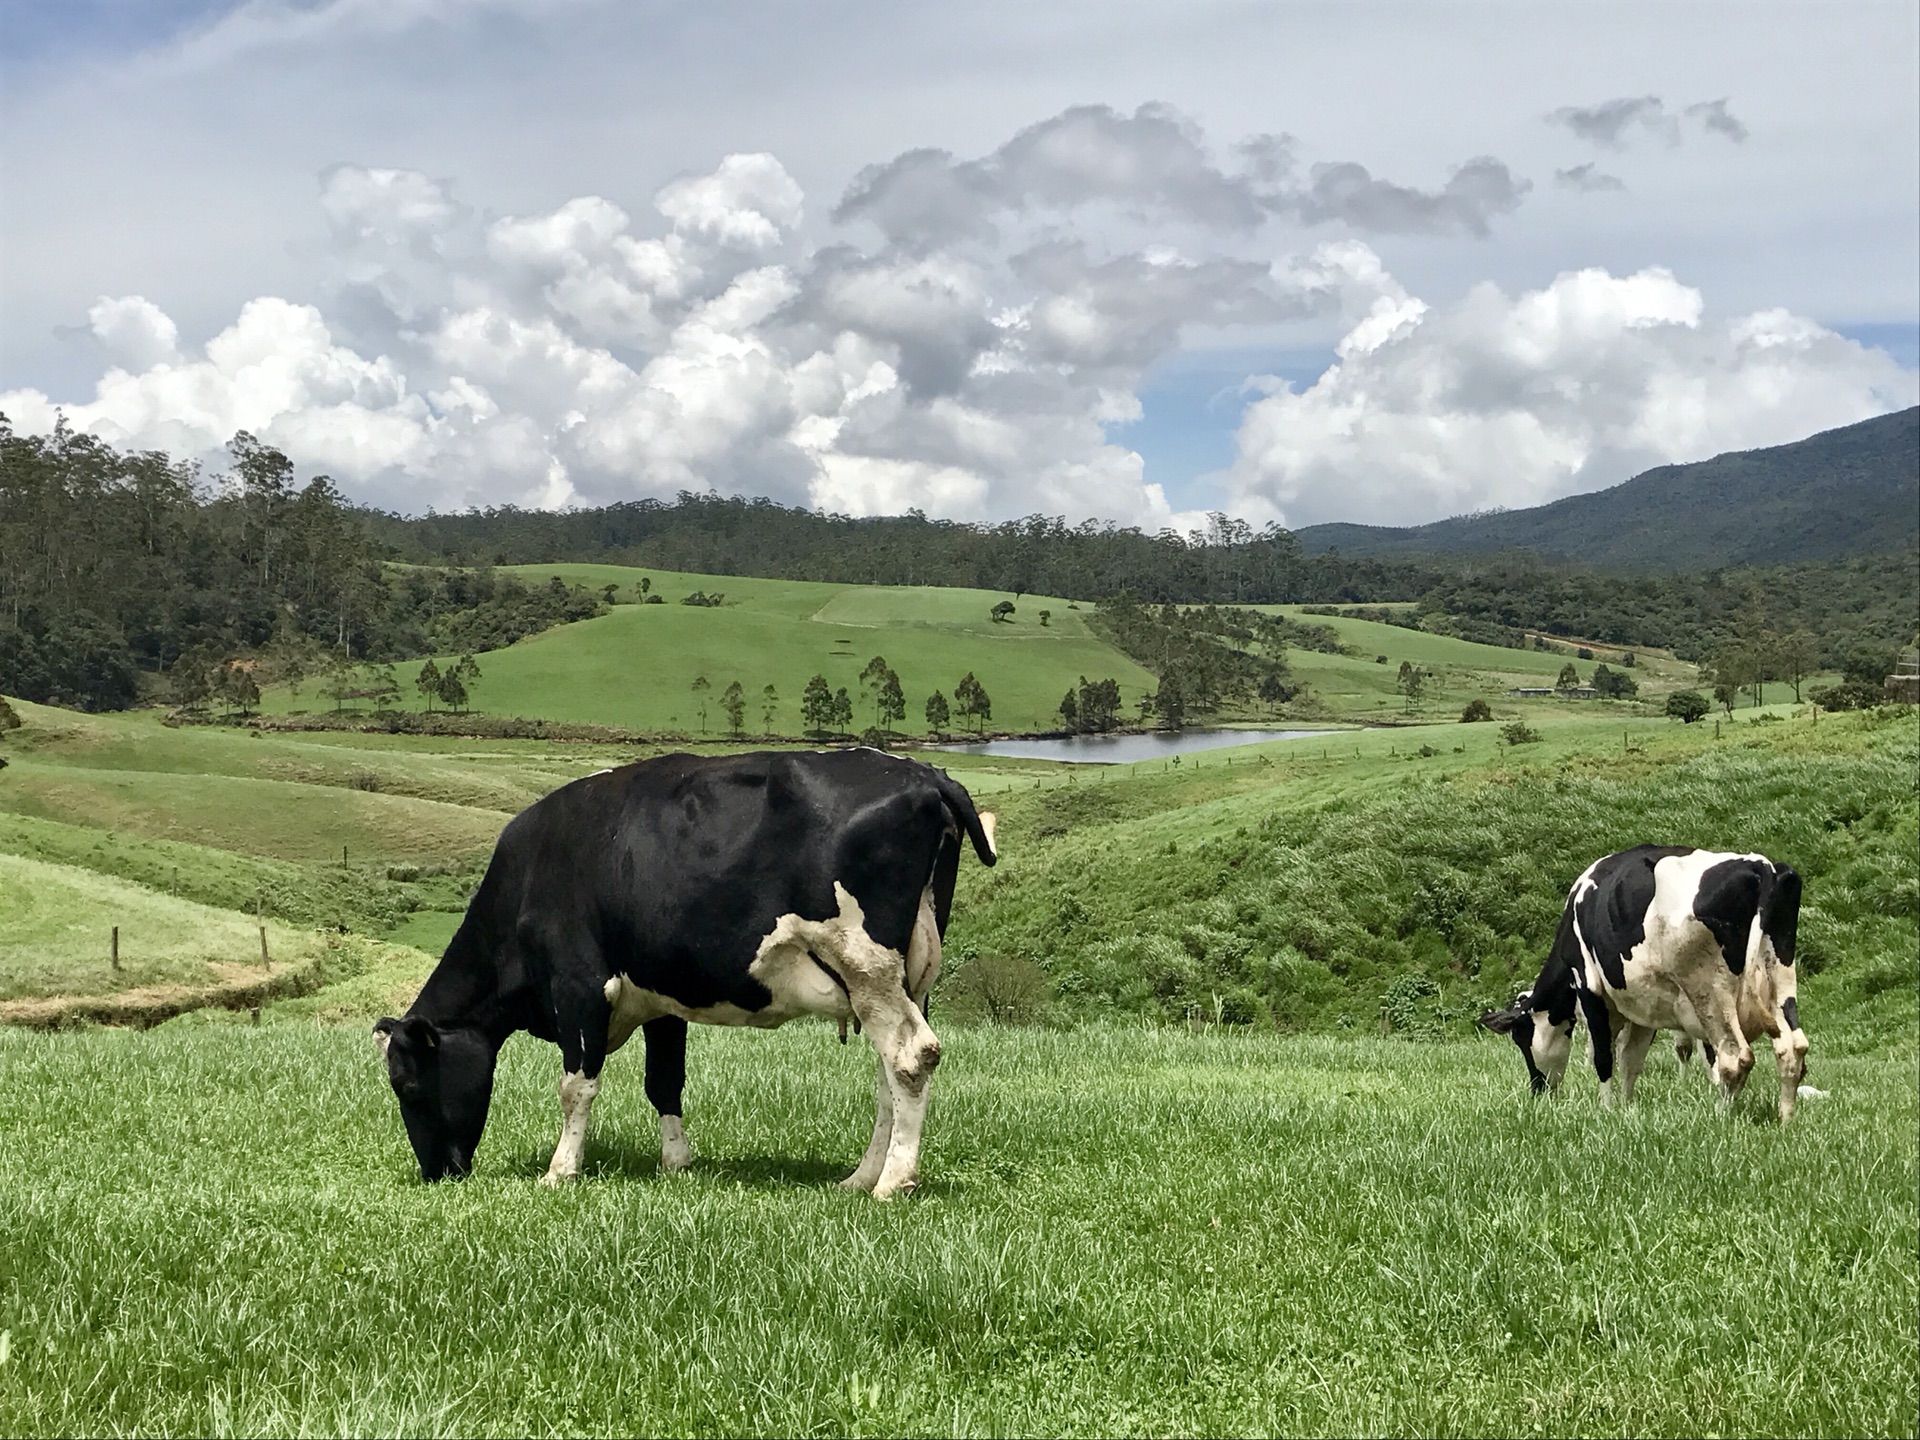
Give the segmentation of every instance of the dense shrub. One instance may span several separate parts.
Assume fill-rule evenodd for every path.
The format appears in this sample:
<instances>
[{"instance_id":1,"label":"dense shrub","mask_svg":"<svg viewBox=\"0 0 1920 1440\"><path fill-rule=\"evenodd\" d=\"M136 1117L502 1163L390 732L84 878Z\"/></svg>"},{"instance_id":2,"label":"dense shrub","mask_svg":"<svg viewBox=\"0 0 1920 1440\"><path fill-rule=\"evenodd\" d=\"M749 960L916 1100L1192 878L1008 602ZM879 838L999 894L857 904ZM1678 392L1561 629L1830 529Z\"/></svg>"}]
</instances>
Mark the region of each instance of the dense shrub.
<instances>
[{"instance_id":1,"label":"dense shrub","mask_svg":"<svg viewBox=\"0 0 1920 1440\"><path fill-rule=\"evenodd\" d=\"M1813 688L1807 693L1812 703L1830 711L1848 711L1872 708L1886 702L1884 682L1875 683L1855 680L1849 680L1834 686Z\"/></svg>"}]
</instances>

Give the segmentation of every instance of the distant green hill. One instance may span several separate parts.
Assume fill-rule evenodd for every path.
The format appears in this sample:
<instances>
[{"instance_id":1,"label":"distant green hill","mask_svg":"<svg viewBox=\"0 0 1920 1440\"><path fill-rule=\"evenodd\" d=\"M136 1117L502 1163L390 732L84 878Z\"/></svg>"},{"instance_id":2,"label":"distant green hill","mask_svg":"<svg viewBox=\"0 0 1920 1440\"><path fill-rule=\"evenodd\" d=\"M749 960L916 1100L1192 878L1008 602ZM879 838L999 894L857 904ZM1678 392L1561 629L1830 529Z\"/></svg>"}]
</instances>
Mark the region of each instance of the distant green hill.
<instances>
[{"instance_id":1,"label":"distant green hill","mask_svg":"<svg viewBox=\"0 0 1920 1440\"><path fill-rule=\"evenodd\" d=\"M1524 548L1605 568L1687 570L1804 562L1920 547L1920 407L1829 431L1789 445L1721 455L1699 463L1657 467L1608 490L1570 497L1536 508L1452 519L1405 529L1337 523L1308 527L1296 532L1305 552L1366 556L1400 553L1488 552Z\"/></svg>"}]
</instances>

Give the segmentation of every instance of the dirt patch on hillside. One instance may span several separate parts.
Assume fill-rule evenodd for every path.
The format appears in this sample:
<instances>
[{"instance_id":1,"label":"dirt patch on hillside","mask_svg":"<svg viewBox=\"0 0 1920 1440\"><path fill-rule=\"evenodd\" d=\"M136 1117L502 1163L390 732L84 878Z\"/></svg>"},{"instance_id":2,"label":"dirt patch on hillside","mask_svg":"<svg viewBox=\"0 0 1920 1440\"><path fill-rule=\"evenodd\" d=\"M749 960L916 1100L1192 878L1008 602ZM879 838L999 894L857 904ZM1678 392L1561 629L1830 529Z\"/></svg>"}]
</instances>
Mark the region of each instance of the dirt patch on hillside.
<instances>
[{"instance_id":1,"label":"dirt patch on hillside","mask_svg":"<svg viewBox=\"0 0 1920 1440\"><path fill-rule=\"evenodd\" d=\"M241 965L210 963L209 968L219 977L213 985L178 985L139 987L101 996L53 996L0 1002L0 1023L47 1030L94 1024L148 1028L187 1012L207 1008L246 1009L272 1001L310 994L324 983L321 961L302 967L284 966L268 971Z\"/></svg>"}]
</instances>

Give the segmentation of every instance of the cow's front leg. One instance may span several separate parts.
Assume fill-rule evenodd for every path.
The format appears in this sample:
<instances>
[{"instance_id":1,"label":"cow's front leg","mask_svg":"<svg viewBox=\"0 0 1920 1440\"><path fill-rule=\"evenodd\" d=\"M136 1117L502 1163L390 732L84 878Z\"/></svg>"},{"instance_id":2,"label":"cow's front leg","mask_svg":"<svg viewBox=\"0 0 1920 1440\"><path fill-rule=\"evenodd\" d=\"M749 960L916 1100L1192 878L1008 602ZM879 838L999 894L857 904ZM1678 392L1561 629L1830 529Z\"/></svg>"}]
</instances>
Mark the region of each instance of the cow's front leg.
<instances>
[{"instance_id":1,"label":"cow's front leg","mask_svg":"<svg viewBox=\"0 0 1920 1440\"><path fill-rule=\"evenodd\" d=\"M1635 1085L1657 1031L1653 1028L1623 1021L1617 1045L1615 1074L1621 1106L1631 1103Z\"/></svg>"},{"instance_id":2,"label":"cow's front leg","mask_svg":"<svg viewBox=\"0 0 1920 1440\"><path fill-rule=\"evenodd\" d=\"M692 1153L683 1122L682 1102L688 1023L678 1016L664 1016L645 1023L642 1028L645 1046L645 1088L648 1099L659 1115L662 1171L684 1171L692 1165Z\"/></svg>"},{"instance_id":3,"label":"cow's front leg","mask_svg":"<svg viewBox=\"0 0 1920 1440\"><path fill-rule=\"evenodd\" d=\"M844 1188L870 1193L878 1182L890 1149L893 1126L893 1092L886 1062L883 1058L876 1061L876 1120L869 1146L855 1171L840 1183Z\"/></svg>"},{"instance_id":4,"label":"cow's front leg","mask_svg":"<svg viewBox=\"0 0 1920 1440\"><path fill-rule=\"evenodd\" d=\"M595 989L588 994L568 998L555 1006L556 1030L562 1052L563 1072L559 1085L562 1120L561 1134L541 1184L554 1187L578 1176L581 1171L591 1109L600 1087L599 1077L604 1064L611 1006L604 995Z\"/></svg>"}]
</instances>

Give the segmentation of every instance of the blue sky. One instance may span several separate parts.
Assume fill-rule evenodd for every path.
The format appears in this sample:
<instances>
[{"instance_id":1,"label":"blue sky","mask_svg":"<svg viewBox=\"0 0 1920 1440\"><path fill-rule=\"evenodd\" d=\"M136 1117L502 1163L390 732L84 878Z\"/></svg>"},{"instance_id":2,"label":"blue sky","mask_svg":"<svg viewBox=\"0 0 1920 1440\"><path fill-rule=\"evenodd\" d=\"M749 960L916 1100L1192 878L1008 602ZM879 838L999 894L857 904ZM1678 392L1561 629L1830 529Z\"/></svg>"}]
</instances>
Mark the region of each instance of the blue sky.
<instances>
[{"instance_id":1,"label":"blue sky","mask_svg":"<svg viewBox=\"0 0 1920 1440\"><path fill-rule=\"evenodd\" d=\"M1415 520L1597 488L1653 464L1788 439L1914 402L1920 336L1920 13L1909 3L1717 8L1634 3L1103 4L677 3L673 0L11 0L1 11L0 411L27 430L67 417L117 444L163 447L218 468L225 438L245 426L378 505L583 504L704 486L863 513L909 507L976 520L1040 510L1158 527L1220 507L1255 521Z\"/></svg>"}]
</instances>

